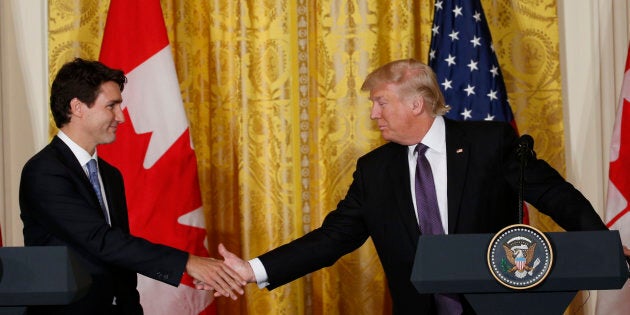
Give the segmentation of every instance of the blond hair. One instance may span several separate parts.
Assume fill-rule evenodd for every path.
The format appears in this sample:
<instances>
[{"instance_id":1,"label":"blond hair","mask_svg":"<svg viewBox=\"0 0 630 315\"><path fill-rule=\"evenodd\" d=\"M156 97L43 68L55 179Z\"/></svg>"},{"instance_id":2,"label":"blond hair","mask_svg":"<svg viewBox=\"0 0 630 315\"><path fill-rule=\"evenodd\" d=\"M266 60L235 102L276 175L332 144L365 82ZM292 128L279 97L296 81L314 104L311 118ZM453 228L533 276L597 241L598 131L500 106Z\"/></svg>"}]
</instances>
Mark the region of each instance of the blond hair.
<instances>
[{"instance_id":1,"label":"blond hair","mask_svg":"<svg viewBox=\"0 0 630 315\"><path fill-rule=\"evenodd\" d=\"M429 66L414 59L404 59L390 62L372 71L366 78L361 87L361 91L369 91L381 84L393 84L397 85L402 97L407 97L419 95L423 98L425 102L431 105L431 112L436 116L443 115L451 109L445 104L445 100L437 82L436 75Z\"/></svg>"}]
</instances>

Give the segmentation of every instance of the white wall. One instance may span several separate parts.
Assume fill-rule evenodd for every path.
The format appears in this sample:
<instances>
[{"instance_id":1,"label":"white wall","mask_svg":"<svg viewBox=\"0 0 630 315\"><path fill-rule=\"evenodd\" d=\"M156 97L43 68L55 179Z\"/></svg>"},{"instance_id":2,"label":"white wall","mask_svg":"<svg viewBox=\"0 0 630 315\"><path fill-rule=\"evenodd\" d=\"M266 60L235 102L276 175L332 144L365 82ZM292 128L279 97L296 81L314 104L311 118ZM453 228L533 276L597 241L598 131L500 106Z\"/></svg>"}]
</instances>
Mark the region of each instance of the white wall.
<instances>
[{"instance_id":1,"label":"white wall","mask_svg":"<svg viewBox=\"0 0 630 315\"><path fill-rule=\"evenodd\" d=\"M0 184L0 225L5 246L23 246L22 225L19 216L18 191L21 168L28 158L45 145L48 140L48 112L47 97L48 91L47 56L47 2L43 0L0 0L0 121L2 133L0 139L0 173L2 177Z\"/></svg>"}]
</instances>

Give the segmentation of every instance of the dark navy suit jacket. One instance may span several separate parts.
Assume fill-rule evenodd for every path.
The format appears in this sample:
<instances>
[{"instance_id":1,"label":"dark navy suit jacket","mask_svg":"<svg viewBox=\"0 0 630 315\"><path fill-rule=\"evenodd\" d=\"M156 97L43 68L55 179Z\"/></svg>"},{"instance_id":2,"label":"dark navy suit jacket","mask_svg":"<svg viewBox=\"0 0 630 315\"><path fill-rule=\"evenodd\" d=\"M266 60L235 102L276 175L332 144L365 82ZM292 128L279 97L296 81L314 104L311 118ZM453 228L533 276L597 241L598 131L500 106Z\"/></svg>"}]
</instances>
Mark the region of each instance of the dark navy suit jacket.
<instances>
[{"instance_id":1,"label":"dark navy suit jacket","mask_svg":"<svg viewBox=\"0 0 630 315\"><path fill-rule=\"evenodd\" d=\"M130 235L123 181L120 171L100 158L98 164L107 199L111 220L111 227L107 224L95 193L82 167L68 146L59 137L54 137L50 143L26 163L22 171L19 196L24 237L26 246L66 246L75 252L92 277L93 284L86 296L72 305L35 307L29 308L29 313L56 314L142 314L136 287L138 273L174 286L179 285L188 257L187 253L173 248L153 243ZM111 305L115 298L116 306Z\"/></svg>"},{"instance_id":2,"label":"dark navy suit jacket","mask_svg":"<svg viewBox=\"0 0 630 315\"><path fill-rule=\"evenodd\" d=\"M410 276L420 231L417 224L410 189L410 179L408 165L408 147L394 143L388 143L364 155L358 160L351 185L344 199L326 217L321 227L292 242L259 256L268 274L269 290L323 267L330 266L342 256L358 248L371 236L387 278L395 314L433 314L435 310L432 296L418 294L410 281ZM447 188L449 220L448 224L449 234L464 233L494 233L507 226L518 222L518 190L520 162L516 154L517 135L509 124L494 122L458 122L445 119L447 158ZM606 227L587 199L545 162L532 156L525 171L524 199L568 230L602 230ZM468 314L473 311L465 305Z\"/></svg>"}]
</instances>

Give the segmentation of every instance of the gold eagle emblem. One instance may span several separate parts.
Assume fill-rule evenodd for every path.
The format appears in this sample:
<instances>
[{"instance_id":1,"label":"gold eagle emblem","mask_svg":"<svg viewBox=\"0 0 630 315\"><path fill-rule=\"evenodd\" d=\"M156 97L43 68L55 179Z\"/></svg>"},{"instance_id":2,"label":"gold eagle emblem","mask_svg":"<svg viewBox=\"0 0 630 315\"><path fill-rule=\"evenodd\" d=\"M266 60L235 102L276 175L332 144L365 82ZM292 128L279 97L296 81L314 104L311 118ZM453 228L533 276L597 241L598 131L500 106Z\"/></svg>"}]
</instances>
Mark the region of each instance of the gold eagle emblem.
<instances>
[{"instance_id":1,"label":"gold eagle emblem","mask_svg":"<svg viewBox=\"0 0 630 315\"><path fill-rule=\"evenodd\" d=\"M509 262L513 267L507 272L512 273L519 271L530 271L534 269L529 266L534 256L535 249L536 247L536 243L534 243L530 246L526 248L516 246L512 248L508 247L508 245L504 243L503 246L506 256Z\"/></svg>"}]
</instances>

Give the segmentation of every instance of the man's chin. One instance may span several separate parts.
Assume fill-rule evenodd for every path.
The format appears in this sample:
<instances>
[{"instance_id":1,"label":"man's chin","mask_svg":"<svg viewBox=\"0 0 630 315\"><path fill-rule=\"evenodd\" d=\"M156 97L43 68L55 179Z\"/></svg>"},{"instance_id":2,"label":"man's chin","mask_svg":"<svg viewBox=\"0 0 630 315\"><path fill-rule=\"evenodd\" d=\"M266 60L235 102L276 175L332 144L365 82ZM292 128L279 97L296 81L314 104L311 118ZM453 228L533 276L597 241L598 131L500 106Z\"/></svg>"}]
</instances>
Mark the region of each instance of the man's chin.
<instances>
[{"instance_id":1,"label":"man's chin","mask_svg":"<svg viewBox=\"0 0 630 315\"><path fill-rule=\"evenodd\" d=\"M116 134L112 135L106 139L102 139L104 140L100 143L103 144L108 144L113 143L116 139L116 135L114 135Z\"/></svg>"},{"instance_id":2,"label":"man's chin","mask_svg":"<svg viewBox=\"0 0 630 315\"><path fill-rule=\"evenodd\" d=\"M382 138L386 141L392 141L390 136L387 132L383 131L381 133Z\"/></svg>"}]
</instances>

